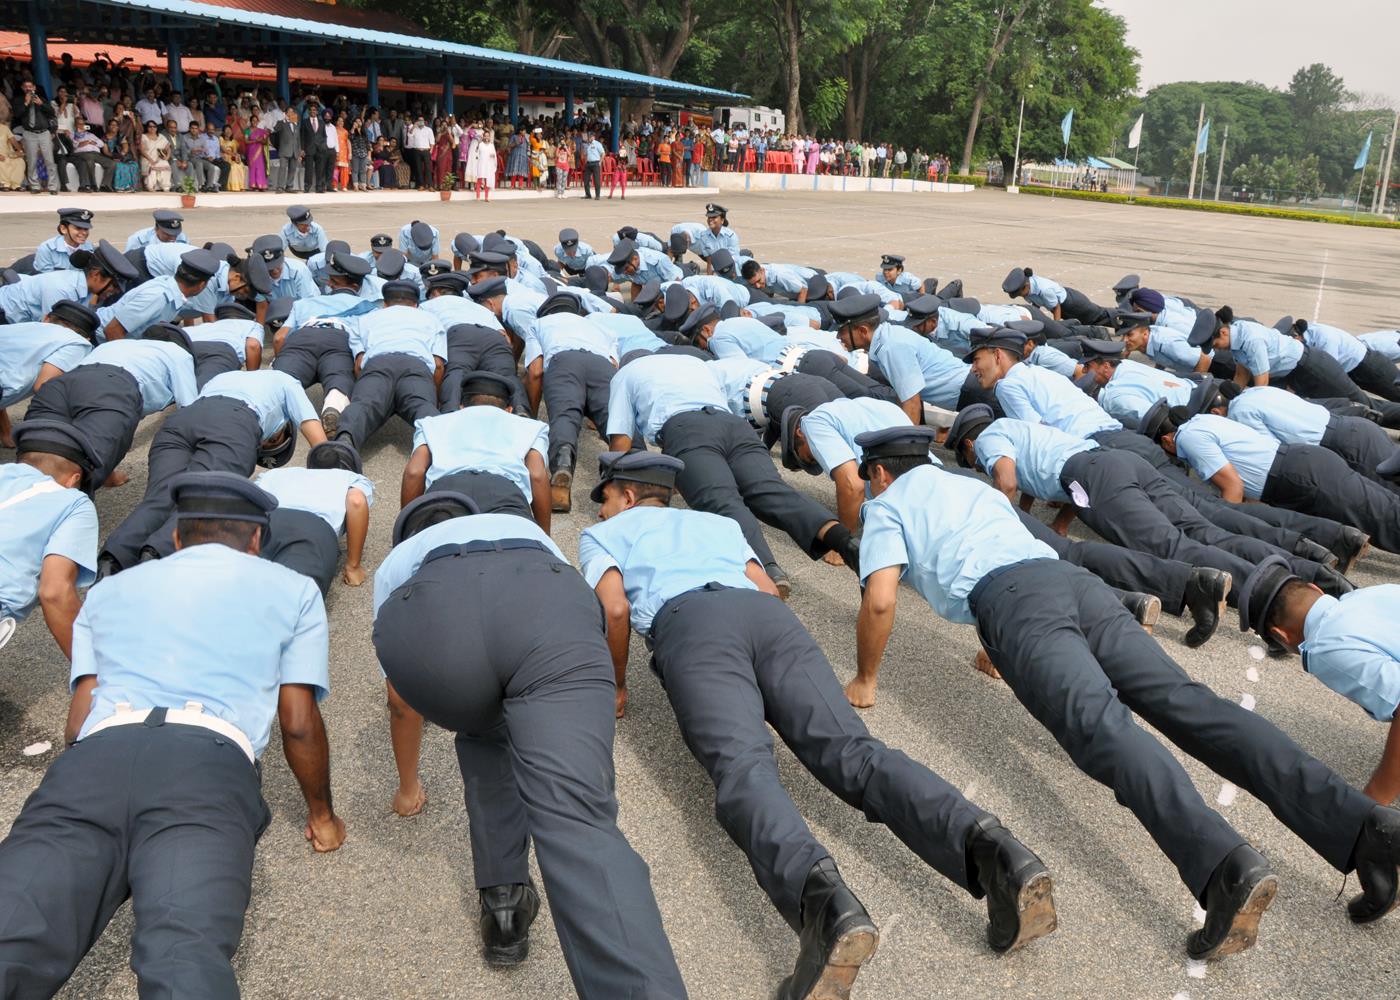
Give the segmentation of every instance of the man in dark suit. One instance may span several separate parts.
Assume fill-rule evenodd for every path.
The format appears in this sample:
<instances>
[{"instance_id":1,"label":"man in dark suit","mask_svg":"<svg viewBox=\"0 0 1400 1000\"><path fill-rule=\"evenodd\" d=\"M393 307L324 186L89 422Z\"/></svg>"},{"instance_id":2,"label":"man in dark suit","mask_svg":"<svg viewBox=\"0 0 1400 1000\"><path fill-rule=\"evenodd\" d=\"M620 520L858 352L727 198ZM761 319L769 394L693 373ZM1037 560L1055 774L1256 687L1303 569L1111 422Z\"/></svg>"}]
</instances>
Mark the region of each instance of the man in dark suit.
<instances>
[{"instance_id":1,"label":"man in dark suit","mask_svg":"<svg viewBox=\"0 0 1400 1000\"><path fill-rule=\"evenodd\" d=\"M323 193L328 187L334 164L334 157L327 138L326 123L322 120L319 101L314 97L308 100L306 107L306 119L302 124L300 137L303 154L304 171L303 190L309 192Z\"/></svg>"},{"instance_id":2,"label":"man in dark suit","mask_svg":"<svg viewBox=\"0 0 1400 1000\"><path fill-rule=\"evenodd\" d=\"M272 140L277 156L271 163L270 189L276 192L301 191L302 159L301 126L294 108L288 108L285 117L273 129Z\"/></svg>"}]
</instances>

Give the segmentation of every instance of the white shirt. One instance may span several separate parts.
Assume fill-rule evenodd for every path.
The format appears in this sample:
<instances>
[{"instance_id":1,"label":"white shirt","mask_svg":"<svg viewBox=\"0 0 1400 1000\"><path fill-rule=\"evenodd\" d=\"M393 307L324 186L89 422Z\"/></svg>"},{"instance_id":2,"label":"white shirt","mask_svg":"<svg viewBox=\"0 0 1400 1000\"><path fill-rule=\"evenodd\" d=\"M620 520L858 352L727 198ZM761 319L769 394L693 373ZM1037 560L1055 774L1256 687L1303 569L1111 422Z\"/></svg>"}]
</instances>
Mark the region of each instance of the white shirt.
<instances>
[{"instance_id":1,"label":"white shirt","mask_svg":"<svg viewBox=\"0 0 1400 1000\"><path fill-rule=\"evenodd\" d=\"M408 148L417 149L430 149L433 144L434 138L432 129L426 125L411 127L408 131L406 143Z\"/></svg>"}]
</instances>

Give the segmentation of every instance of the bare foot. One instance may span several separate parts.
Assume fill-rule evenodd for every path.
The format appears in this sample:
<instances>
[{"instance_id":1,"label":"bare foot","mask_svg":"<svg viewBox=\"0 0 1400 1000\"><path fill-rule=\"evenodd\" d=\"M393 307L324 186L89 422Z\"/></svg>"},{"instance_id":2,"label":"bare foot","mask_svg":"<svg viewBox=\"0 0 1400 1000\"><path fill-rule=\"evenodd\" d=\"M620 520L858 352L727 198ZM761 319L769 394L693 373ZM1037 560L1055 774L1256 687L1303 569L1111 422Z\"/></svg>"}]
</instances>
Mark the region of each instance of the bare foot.
<instances>
[{"instance_id":1,"label":"bare foot","mask_svg":"<svg viewBox=\"0 0 1400 1000\"><path fill-rule=\"evenodd\" d=\"M350 566L348 565L344 567L342 576L343 582L347 585L353 587L358 587L362 585L366 578L366 574L362 566Z\"/></svg>"},{"instance_id":2,"label":"bare foot","mask_svg":"<svg viewBox=\"0 0 1400 1000\"><path fill-rule=\"evenodd\" d=\"M622 719L625 714L628 697L628 691L626 687L616 688L615 709L615 718Z\"/></svg>"},{"instance_id":3,"label":"bare foot","mask_svg":"<svg viewBox=\"0 0 1400 1000\"><path fill-rule=\"evenodd\" d=\"M876 684L856 679L848 683L845 688L845 693L851 705L857 708L868 708L873 706L876 700L875 696Z\"/></svg>"},{"instance_id":4,"label":"bare foot","mask_svg":"<svg viewBox=\"0 0 1400 1000\"><path fill-rule=\"evenodd\" d=\"M420 813L426 805L427 798L426 793L420 782L411 787L406 789L401 786L394 796L392 806L395 813L402 817L411 817Z\"/></svg>"},{"instance_id":5,"label":"bare foot","mask_svg":"<svg viewBox=\"0 0 1400 1000\"><path fill-rule=\"evenodd\" d=\"M0 446L9 449L16 449L16 444L12 435L0 435Z\"/></svg>"},{"instance_id":6,"label":"bare foot","mask_svg":"<svg viewBox=\"0 0 1400 1000\"><path fill-rule=\"evenodd\" d=\"M107 488L115 488L125 485L129 480L129 475L119 470L114 470L102 485Z\"/></svg>"},{"instance_id":7,"label":"bare foot","mask_svg":"<svg viewBox=\"0 0 1400 1000\"><path fill-rule=\"evenodd\" d=\"M1002 676L999 671L990 659L985 650L979 650L976 656L974 663L975 668L991 678L997 680L1003 680Z\"/></svg>"},{"instance_id":8,"label":"bare foot","mask_svg":"<svg viewBox=\"0 0 1400 1000\"><path fill-rule=\"evenodd\" d=\"M822 561L831 566L843 566L846 564L838 552L828 550L822 557Z\"/></svg>"},{"instance_id":9,"label":"bare foot","mask_svg":"<svg viewBox=\"0 0 1400 1000\"><path fill-rule=\"evenodd\" d=\"M327 820L308 820L304 833L316 853L327 853L335 851L343 844L346 837L346 827L344 821L338 816L332 814Z\"/></svg>"}]
</instances>

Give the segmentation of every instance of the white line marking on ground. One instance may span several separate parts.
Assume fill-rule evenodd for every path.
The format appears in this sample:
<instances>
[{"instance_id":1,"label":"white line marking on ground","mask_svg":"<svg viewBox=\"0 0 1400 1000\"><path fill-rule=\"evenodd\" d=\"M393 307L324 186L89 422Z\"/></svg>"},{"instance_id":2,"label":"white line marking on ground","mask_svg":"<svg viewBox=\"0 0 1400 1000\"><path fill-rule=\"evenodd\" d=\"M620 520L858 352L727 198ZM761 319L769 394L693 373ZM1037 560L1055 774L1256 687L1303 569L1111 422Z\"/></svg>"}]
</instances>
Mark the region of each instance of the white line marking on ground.
<instances>
[{"instance_id":1,"label":"white line marking on ground","mask_svg":"<svg viewBox=\"0 0 1400 1000\"><path fill-rule=\"evenodd\" d=\"M1329 256L1331 251L1324 249L1324 253L1318 287L1313 318L1313 322L1317 322L1319 318L1323 297Z\"/></svg>"}]
</instances>

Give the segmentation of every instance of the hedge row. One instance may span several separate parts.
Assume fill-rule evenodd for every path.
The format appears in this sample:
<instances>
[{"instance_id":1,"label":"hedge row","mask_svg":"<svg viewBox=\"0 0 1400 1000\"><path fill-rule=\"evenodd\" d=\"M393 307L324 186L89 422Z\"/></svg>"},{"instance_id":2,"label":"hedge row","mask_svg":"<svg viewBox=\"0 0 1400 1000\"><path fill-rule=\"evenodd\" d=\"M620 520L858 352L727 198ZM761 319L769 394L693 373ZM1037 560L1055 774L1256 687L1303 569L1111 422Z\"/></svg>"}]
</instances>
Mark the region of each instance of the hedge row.
<instances>
[{"instance_id":1,"label":"hedge row","mask_svg":"<svg viewBox=\"0 0 1400 1000\"><path fill-rule=\"evenodd\" d=\"M957 184L971 185L978 188L984 187L987 182L985 176L979 175L950 174L946 179L946 183Z\"/></svg>"},{"instance_id":2,"label":"hedge row","mask_svg":"<svg viewBox=\"0 0 1400 1000\"><path fill-rule=\"evenodd\" d=\"M1147 196L1131 197L1123 194L1059 189L1034 186L1022 186L1022 193L1071 199L1170 208L1248 216L1350 225L1373 228L1400 229L1400 223L1359 214L1356 218L1307 210Z\"/></svg>"}]
</instances>

